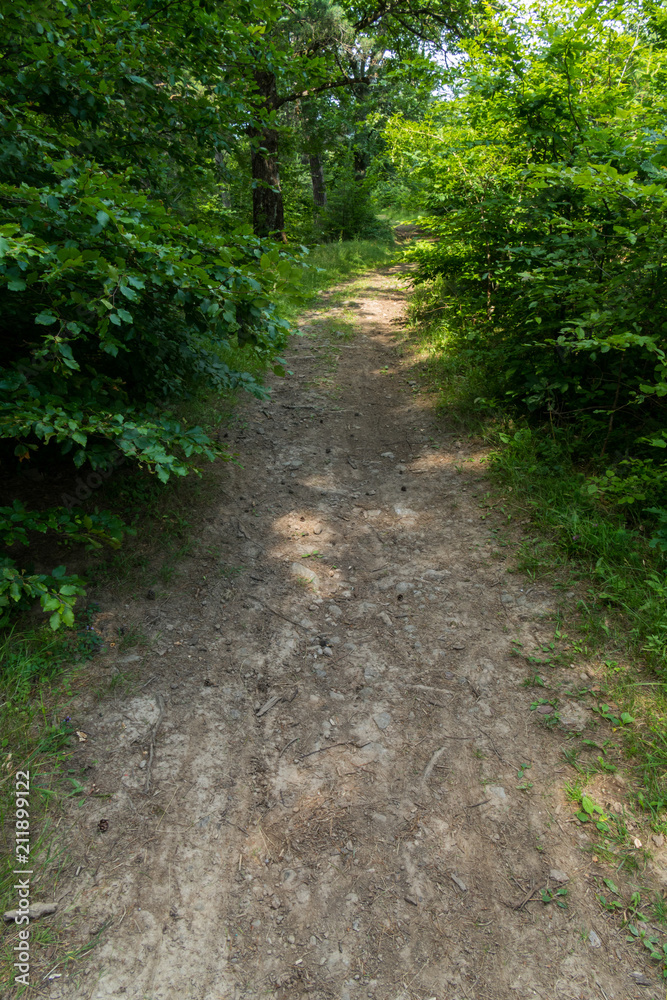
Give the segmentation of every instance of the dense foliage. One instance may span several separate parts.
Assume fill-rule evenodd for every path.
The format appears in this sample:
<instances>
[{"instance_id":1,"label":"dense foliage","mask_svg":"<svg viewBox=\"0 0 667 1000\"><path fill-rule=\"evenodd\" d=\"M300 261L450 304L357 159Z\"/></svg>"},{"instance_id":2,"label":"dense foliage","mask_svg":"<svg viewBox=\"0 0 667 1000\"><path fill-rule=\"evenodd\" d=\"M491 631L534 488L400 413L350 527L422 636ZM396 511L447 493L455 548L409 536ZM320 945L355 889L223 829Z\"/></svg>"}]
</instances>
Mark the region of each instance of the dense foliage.
<instances>
[{"instance_id":1,"label":"dense foliage","mask_svg":"<svg viewBox=\"0 0 667 1000\"><path fill-rule=\"evenodd\" d=\"M561 444L594 474L587 488L606 504L633 505L648 522L667 520L667 437L666 278L667 138L665 127L667 21L664 9L602 3L583 9L544 3L515 19L500 19L469 45L467 57L451 79L451 98L440 102L427 123L396 116L387 130L394 162L413 186L413 199L427 207L432 238L412 251L419 282L437 282L449 295L447 349L465 353L483 370L486 390L478 406L509 405L545 431L546 448Z\"/></svg>"},{"instance_id":2,"label":"dense foliage","mask_svg":"<svg viewBox=\"0 0 667 1000\"><path fill-rule=\"evenodd\" d=\"M0 337L0 458L7 481L17 463L48 470L68 462L95 475L109 471L122 456L150 469L161 479L184 474L201 458L213 458L221 449L200 427L188 426L166 407L198 391L240 386L262 392L236 349L271 360L283 345L288 325L276 314L275 290L289 279L291 267L286 254L256 238L249 227L231 230L218 206L216 151L231 147L251 116L228 69L252 61L253 29L246 26L243 4L212 10L205 3L125 5L108 0L88 4L47 0L36 5L2 4L3 59L0 71L0 309L3 319ZM76 579L54 584L49 574L31 572L8 556L3 559L0 607L39 595L54 624L71 621L71 599L81 586ZM49 508L23 522L34 532L50 531L62 521L62 509ZM16 509L0 514L0 537L6 546L16 546ZM117 541L118 530L98 518L95 538Z\"/></svg>"},{"instance_id":3,"label":"dense foliage","mask_svg":"<svg viewBox=\"0 0 667 1000\"><path fill-rule=\"evenodd\" d=\"M270 363L282 374L279 354L290 328L276 303L297 294L301 250L293 235L319 240L383 234L370 202L373 181L366 172L383 145L378 124L392 111L414 107L417 92L427 104L439 70L432 51L472 25L468 0L359 0L336 4L326 0L229 0L138 0L130 5L116 0L40 0L30 5L0 0L3 57L0 67L0 395L0 464L9 493L0 509L0 622L12 608L38 597L54 626L70 622L82 581L57 569L32 568L19 553L45 533L58 542L119 544L125 529L114 517L80 505L121 460L149 470L164 482L222 453L216 437L182 419L182 402L199 394L244 388L259 395L264 391L253 373ZM25 484L69 467L84 483L57 507L32 494ZM280 171L288 194L287 224Z\"/></svg>"}]
</instances>

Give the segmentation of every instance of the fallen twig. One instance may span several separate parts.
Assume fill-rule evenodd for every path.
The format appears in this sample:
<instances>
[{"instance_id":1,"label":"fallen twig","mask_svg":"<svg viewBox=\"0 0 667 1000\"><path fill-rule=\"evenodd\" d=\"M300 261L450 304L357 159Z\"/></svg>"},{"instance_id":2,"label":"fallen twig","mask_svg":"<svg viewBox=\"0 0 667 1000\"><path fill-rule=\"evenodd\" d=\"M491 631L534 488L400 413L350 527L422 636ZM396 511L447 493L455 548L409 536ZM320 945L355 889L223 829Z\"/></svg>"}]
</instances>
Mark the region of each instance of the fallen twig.
<instances>
[{"instance_id":1,"label":"fallen twig","mask_svg":"<svg viewBox=\"0 0 667 1000\"><path fill-rule=\"evenodd\" d=\"M154 749L157 733L163 717L165 705L164 700L160 694L156 694L156 699L159 709L159 716L151 732L151 736L149 750L149 756L146 768L146 778L144 788L144 793L147 794L150 789L151 777L151 771L154 754Z\"/></svg>"},{"instance_id":2,"label":"fallen twig","mask_svg":"<svg viewBox=\"0 0 667 1000\"><path fill-rule=\"evenodd\" d=\"M434 752L424 772L423 777L423 781L427 781L431 774L438 760L446 748L445 745Z\"/></svg>"},{"instance_id":3,"label":"fallen twig","mask_svg":"<svg viewBox=\"0 0 667 1000\"><path fill-rule=\"evenodd\" d=\"M518 904L514 904L512 908L518 911L524 907L527 903L531 901L535 894L541 890L537 886L532 888ZM546 886L542 887L546 889Z\"/></svg>"},{"instance_id":4,"label":"fallen twig","mask_svg":"<svg viewBox=\"0 0 667 1000\"><path fill-rule=\"evenodd\" d=\"M290 695L276 695L271 697L267 701L256 713L256 718L260 718L274 707L281 702L292 703L298 694L298 687L295 687Z\"/></svg>"},{"instance_id":5,"label":"fallen twig","mask_svg":"<svg viewBox=\"0 0 667 1000\"><path fill-rule=\"evenodd\" d=\"M350 741L346 741L330 745L330 746L320 748L302 755L297 759L302 760L310 756L333 749L337 747L346 746L351 746L359 750L369 746L372 741L370 741L362 745L358 745Z\"/></svg>"},{"instance_id":6,"label":"fallen twig","mask_svg":"<svg viewBox=\"0 0 667 1000\"><path fill-rule=\"evenodd\" d=\"M279 760L289 747L300 740L300 737L296 737L286 744L280 752L278 758Z\"/></svg>"},{"instance_id":7,"label":"fallen twig","mask_svg":"<svg viewBox=\"0 0 667 1000\"><path fill-rule=\"evenodd\" d=\"M268 700L256 713L256 717L259 718L261 717L273 708L278 703L283 700L281 696L275 695L268 699Z\"/></svg>"},{"instance_id":8,"label":"fallen twig","mask_svg":"<svg viewBox=\"0 0 667 1000\"><path fill-rule=\"evenodd\" d=\"M259 598L255 598L264 607L275 615L292 624L306 632L310 632L311 630L280 612L276 610L271 606Z\"/></svg>"}]
</instances>

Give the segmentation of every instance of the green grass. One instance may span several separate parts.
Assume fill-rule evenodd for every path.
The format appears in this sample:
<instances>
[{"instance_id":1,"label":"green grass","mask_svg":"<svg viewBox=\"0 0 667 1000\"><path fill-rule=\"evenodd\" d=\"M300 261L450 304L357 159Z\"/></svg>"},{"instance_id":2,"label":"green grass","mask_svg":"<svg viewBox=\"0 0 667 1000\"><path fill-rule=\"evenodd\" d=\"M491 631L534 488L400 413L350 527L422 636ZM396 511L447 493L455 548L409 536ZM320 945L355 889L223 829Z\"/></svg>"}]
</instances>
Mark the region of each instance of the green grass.
<instances>
[{"instance_id":1,"label":"green grass","mask_svg":"<svg viewBox=\"0 0 667 1000\"><path fill-rule=\"evenodd\" d=\"M458 435L483 440L490 448L487 466L495 488L489 503L523 526L523 539L516 554L515 569L534 577L546 577L553 587L576 596L568 603L569 631L576 627L582 639L573 645L576 656L592 663L605 696L637 719L633 725L623 727L622 741L634 772L636 801L649 815L654 830L667 833L667 581L665 556L649 545L641 525L624 509L600 502L587 488L596 469L578 468L572 463L567 437L549 425L531 425L500 406L484 407L479 401L494 394L493 377L471 343L470 349L453 348L453 342L461 343L460 331L451 331L456 321L455 290L441 280L418 287L412 298L410 314L414 344L418 352L416 367L439 393L439 410Z\"/></svg>"},{"instance_id":2,"label":"green grass","mask_svg":"<svg viewBox=\"0 0 667 1000\"><path fill-rule=\"evenodd\" d=\"M65 788L67 765L76 740L75 725L68 715L76 674L99 646L99 638L90 628L88 615L83 613L75 628L55 635L47 626L8 632L0 644L0 910L13 909L17 904L14 869L15 774L18 770L30 773L29 812L31 881L48 894L50 885L62 861L56 855L51 839L58 798L71 793L71 785ZM13 979L11 946L16 935L13 925L4 928L0 966L0 985L9 986ZM48 929L38 928L39 932L48 936ZM33 934L33 944L42 940Z\"/></svg>"},{"instance_id":3,"label":"green grass","mask_svg":"<svg viewBox=\"0 0 667 1000\"><path fill-rule=\"evenodd\" d=\"M339 283L346 282L362 274L369 269L382 266L391 262L395 249L391 244L372 240L355 239L355 240L326 243L314 246L304 258L304 262L310 266L300 274L299 282L303 298L302 302L283 302L283 314L293 319L321 291Z\"/></svg>"}]
</instances>

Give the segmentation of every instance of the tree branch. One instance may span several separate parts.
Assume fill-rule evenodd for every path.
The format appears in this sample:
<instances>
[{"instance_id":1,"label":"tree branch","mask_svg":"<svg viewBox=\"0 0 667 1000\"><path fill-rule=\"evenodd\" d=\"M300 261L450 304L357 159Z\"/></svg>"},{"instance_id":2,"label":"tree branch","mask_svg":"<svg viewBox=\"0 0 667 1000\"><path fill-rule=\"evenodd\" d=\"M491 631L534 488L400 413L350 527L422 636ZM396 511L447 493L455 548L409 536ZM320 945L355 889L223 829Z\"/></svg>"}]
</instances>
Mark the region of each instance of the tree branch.
<instances>
[{"instance_id":1,"label":"tree branch","mask_svg":"<svg viewBox=\"0 0 667 1000\"><path fill-rule=\"evenodd\" d=\"M393 17L408 32L423 41L435 41L432 36L425 28L416 28L406 24L404 18L411 17L430 19L442 28L451 29L447 16L436 12L428 7L418 6L414 7L403 0L380 0L376 8L357 21L353 26L355 32L363 31L375 24L385 16Z\"/></svg>"},{"instance_id":2,"label":"tree branch","mask_svg":"<svg viewBox=\"0 0 667 1000\"><path fill-rule=\"evenodd\" d=\"M315 87L278 98L272 102L271 108L276 110L284 105L284 104L311 97L317 94L329 90L347 86L353 86L357 84L368 84L372 81L366 77L358 77L352 78L342 77Z\"/></svg>"}]
</instances>

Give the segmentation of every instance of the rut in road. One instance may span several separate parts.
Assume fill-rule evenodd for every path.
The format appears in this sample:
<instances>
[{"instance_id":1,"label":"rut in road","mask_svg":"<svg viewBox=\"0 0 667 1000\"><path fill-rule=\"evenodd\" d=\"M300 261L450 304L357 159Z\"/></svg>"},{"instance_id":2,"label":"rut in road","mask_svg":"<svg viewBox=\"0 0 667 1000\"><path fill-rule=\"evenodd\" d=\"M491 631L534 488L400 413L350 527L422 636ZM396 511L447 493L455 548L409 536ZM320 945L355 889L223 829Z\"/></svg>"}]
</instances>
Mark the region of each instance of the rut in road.
<instances>
[{"instance_id":1,"label":"rut in road","mask_svg":"<svg viewBox=\"0 0 667 1000\"><path fill-rule=\"evenodd\" d=\"M220 466L218 499L202 513L199 546L164 600L142 602L138 612L104 601L100 622L140 621L153 639L133 695L82 699L77 715L90 738L76 752L105 800L88 799L84 810L72 803L62 827L69 851L58 921L72 948L106 927L89 963L43 985L51 998L191 1000L358 1000L505 1000L509 998L658 998L657 975L595 900L597 868L563 788L568 771L560 749L576 730L592 737L598 718L566 691L583 683L568 657L549 667L551 684L561 683L559 724L550 730L531 707L536 692L521 685L529 669L513 650L532 651L553 640L558 597L491 557L505 517L480 507L485 490L483 454L435 414L432 396L418 394L412 362L401 346L406 296L398 268L386 268L329 295L301 321L302 338L291 343L288 379L274 379L270 402L248 402L230 437L242 464ZM604 774L595 789L601 802L624 797L622 777ZM91 670L130 669L132 657L111 651Z\"/></svg>"}]
</instances>

